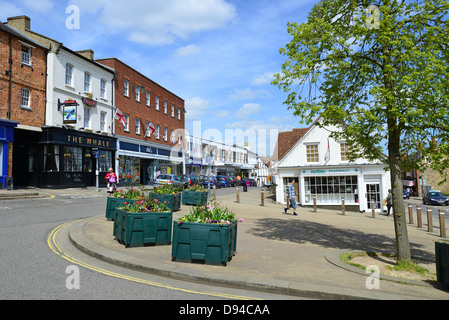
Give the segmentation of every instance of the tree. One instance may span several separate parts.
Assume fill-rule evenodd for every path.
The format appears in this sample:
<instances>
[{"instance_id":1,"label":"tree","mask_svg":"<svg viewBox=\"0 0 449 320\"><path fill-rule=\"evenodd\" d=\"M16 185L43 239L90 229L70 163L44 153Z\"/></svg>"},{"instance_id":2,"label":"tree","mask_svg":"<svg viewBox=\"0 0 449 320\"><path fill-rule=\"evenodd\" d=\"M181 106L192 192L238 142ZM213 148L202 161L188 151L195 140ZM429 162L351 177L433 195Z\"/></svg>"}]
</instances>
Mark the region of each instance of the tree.
<instances>
[{"instance_id":1,"label":"tree","mask_svg":"<svg viewBox=\"0 0 449 320\"><path fill-rule=\"evenodd\" d=\"M420 168L427 158L433 168L439 170L448 167L449 139L449 56L448 51L449 37L448 22L446 18L449 7L448 0L405 1L374 1L352 0L323 0L314 6L304 23L287 23L288 31L292 39L280 52L287 57L280 73L276 74L272 83L287 93L285 104L306 123L310 124L320 115L323 119L322 126L343 124L344 131L332 133L333 137L346 139L352 148L352 158L362 156L371 160L379 160L388 164L391 179L398 262L411 259L402 192L402 182L401 171L410 168ZM386 143L388 151L387 157L383 147Z\"/></svg>"}]
</instances>

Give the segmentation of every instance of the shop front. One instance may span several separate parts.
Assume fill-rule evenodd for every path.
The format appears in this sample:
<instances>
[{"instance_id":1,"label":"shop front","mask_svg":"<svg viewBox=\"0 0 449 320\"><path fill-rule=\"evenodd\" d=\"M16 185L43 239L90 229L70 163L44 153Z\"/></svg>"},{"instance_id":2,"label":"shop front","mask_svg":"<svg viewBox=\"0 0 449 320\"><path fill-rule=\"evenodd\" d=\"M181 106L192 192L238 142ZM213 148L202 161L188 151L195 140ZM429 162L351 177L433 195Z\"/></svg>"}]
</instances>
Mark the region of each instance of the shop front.
<instances>
[{"instance_id":1,"label":"shop front","mask_svg":"<svg viewBox=\"0 0 449 320\"><path fill-rule=\"evenodd\" d=\"M124 185L136 184L149 185L154 184L154 179L161 174L174 174L181 176L184 172L184 159L182 153L175 148L170 149L170 147L153 144L143 144L143 142L123 140L118 142L118 156L117 161L119 184Z\"/></svg>"},{"instance_id":2,"label":"shop front","mask_svg":"<svg viewBox=\"0 0 449 320\"><path fill-rule=\"evenodd\" d=\"M46 188L56 188L79 187L96 186L97 172L100 186L106 186L104 178L109 168L114 168L114 161L116 149L116 138L104 135L56 127L42 127L42 132L28 132L22 131L18 136L20 141L17 146L16 160L17 168L15 165L17 179L21 185L31 185Z\"/></svg>"},{"instance_id":3,"label":"shop front","mask_svg":"<svg viewBox=\"0 0 449 320\"><path fill-rule=\"evenodd\" d=\"M284 199L285 204L285 186L294 178L296 182L295 187L299 204L303 206L313 206L315 197L317 206L326 207L340 207L344 198L346 208L350 210L351 208L355 211L371 211L373 207L377 212L382 210L382 201L386 196L390 187L389 177L381 165L359 165L355 167L341 166L332 167L296 168L280 170L280 187L277 191L278 195L278 199Z\"/></svg>"}]
</instances>

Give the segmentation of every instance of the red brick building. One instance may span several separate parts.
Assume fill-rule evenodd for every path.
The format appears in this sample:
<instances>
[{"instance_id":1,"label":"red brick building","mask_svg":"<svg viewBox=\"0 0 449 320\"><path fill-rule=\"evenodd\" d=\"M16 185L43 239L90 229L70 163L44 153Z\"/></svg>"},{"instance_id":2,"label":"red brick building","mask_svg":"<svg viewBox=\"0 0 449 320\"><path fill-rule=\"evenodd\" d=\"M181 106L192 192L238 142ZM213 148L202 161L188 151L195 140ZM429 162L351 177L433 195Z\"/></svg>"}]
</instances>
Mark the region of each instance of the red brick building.
<instances>
[{"instance_id":1,"label":"red brick building","mask_svg":"<svg viewBox=\"0 0 449 320\"><path fill-rule=\"evenodd\" d=\"M118 162L116 167L120 178L144 184L151 184L156 176L162 173L183 174L185 169L184 155L176 148L181 140L181 135L185 127L185 115L184 100L118 59L113 58L95 60L98 62L114 69L117 74L114 91L114 104L122 118L123 122L117 118L114 122L114 130L118 140Z\"/></svg>"},{"instance_id":2,"label":"red brick building","mask_svg":"<svg viewBox=\"0 0 449 320\"><path fill-rule=\"evenodd\" d=\"M7 182L13 175L13 148L14 136L30 130L40 130L41 126L45 124L46 75L47 49L28 37L7 25L0 22L0 151L0 184L4 187Z\"/></svg>"}]
</instances>

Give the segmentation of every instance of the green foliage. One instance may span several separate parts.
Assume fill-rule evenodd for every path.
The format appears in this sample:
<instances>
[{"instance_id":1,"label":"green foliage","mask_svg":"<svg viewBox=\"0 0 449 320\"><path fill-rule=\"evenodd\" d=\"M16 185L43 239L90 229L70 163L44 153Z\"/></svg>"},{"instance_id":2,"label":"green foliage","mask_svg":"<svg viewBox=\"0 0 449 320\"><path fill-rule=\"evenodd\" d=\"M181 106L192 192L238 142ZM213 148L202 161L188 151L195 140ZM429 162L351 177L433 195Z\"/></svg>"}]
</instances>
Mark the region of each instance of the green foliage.
<instances>
[{"instance_id":1,"label":"green foliage","mask_svg":"<svg viewBox=\"0 0 449 320\"><path fill-rule=\"evenodd\" d=\"M236 221L235 217L235 213L231 211L227 208L222 207L219 203L215 202L210 202L206 205L202 206L192 207L190 213L178 219L179 223L185 222L204 223L225 224L229 224L234 221ZM241 222L244 220L238 220Z\"/></svg>"}]
</instances>

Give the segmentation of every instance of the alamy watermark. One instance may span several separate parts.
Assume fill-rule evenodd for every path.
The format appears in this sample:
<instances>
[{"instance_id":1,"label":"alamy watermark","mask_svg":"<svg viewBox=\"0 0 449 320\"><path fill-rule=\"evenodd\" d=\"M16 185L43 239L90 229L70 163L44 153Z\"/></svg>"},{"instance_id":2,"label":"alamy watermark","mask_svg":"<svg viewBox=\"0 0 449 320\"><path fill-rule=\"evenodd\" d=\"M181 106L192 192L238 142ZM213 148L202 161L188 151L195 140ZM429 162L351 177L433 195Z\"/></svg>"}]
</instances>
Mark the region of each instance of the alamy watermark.
<instances>
[{"instance_id":1,"label":"alamy watermark","mask_svg":"<svg viewBox=\"0 0 449 320\"><path fill-rule=\"evenodd\" d=\"M66 18L66 28L69 29L80 29L80 10L78 6L74 5L68 5L66 9L65 13L70 15Z\"/></svg>"},{"instance_id":2,"label":"alamy watermark","mask_svg":"<svg viewBox=\"0 0 449 320\"><path fill-rule=\"evenodd\" d=\"M66 268L65 273L70 275L66 278L66 287L68 290L79 289L80 289L80 271L78 266L74 265L70 265Z\"/></svg>"},{"instance_id":3,"label":"alamy watermark","mask_svg":"<svg viewBox=\"0 0 449 320\"><path fill-rule=\"evenodd\" d=\"M366 267L366 274L371 274L367 278L365 282L366 288L370 290L376 289L376 290L380 289L380 270L378 266L375 265L371 265Z\"/></svg>"}]
</instances>

